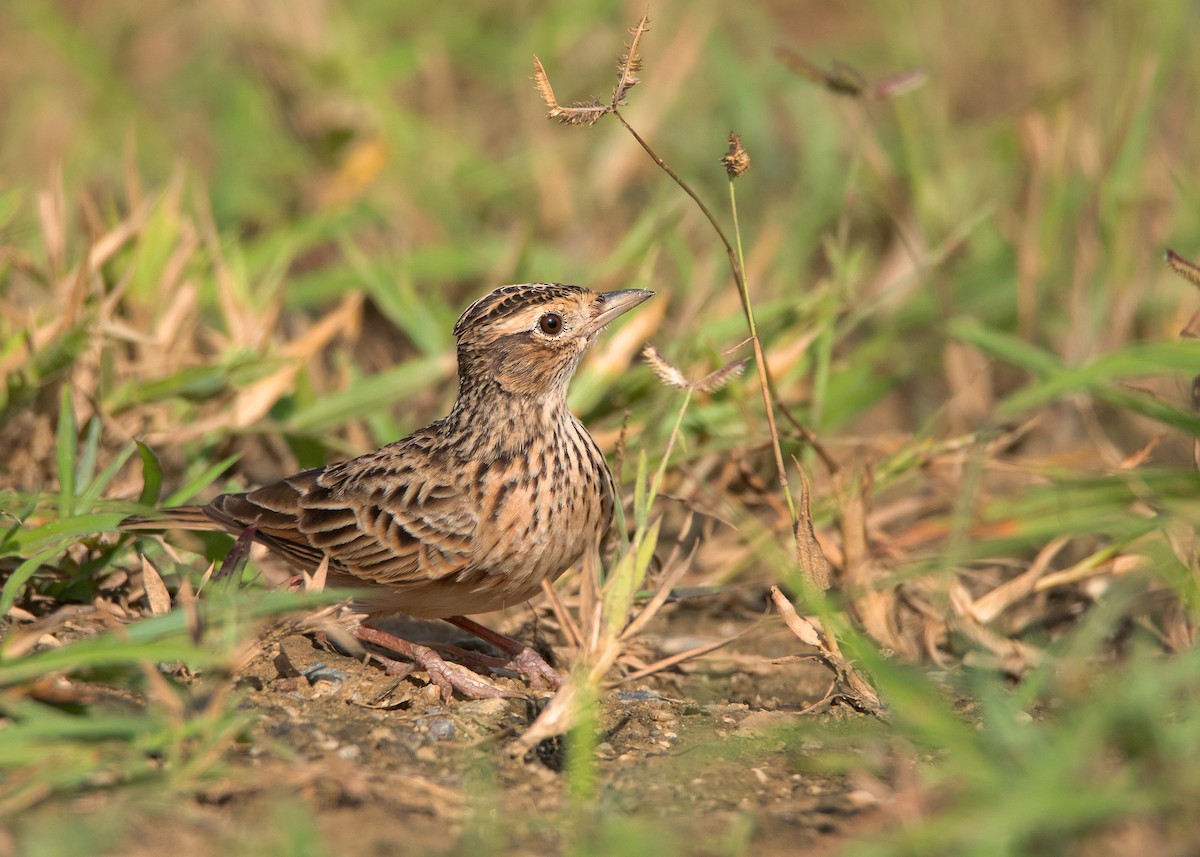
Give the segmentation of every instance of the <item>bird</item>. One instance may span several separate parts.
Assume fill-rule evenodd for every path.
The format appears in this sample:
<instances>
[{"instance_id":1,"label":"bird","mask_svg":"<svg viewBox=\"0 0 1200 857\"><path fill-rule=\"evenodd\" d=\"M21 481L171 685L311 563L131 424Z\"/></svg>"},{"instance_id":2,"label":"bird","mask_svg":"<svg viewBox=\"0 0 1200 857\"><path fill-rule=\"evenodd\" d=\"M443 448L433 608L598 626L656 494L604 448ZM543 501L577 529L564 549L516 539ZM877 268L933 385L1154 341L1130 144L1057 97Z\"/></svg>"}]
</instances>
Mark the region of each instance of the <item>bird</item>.
<instances>
[{"instance_id":1,"label":"bird","mask_svg":"<svg viewBox=\"0 0 1200 857\"><path fill-rule=\"evenodd\" d=\"M466 617L523 603L608 538L618 494L601 449L567 405L568 386L582 357L609 323L655 294L642 288L602 292L559 282L500 286L472 303L456 322L458 391L450 413L403 438L355 458L300 472L249 492L221 494L206 505L165 508L150 516L132 516L118 526L127 531L173 528L249 534L296 569L311 572L327 561L327 584L355 589L352 609L363 617L352 632L360 641L402 656L426 672L447 701L456 692L475 698L516 695L426 647L374 628L380 618L399 613L448 621L500 648L510 659L504 664L526 676L533 687L559 687L560 677L535 650ZM392 674L407 672L413 665L375 652Z\"/></svg>"}]
</instances>

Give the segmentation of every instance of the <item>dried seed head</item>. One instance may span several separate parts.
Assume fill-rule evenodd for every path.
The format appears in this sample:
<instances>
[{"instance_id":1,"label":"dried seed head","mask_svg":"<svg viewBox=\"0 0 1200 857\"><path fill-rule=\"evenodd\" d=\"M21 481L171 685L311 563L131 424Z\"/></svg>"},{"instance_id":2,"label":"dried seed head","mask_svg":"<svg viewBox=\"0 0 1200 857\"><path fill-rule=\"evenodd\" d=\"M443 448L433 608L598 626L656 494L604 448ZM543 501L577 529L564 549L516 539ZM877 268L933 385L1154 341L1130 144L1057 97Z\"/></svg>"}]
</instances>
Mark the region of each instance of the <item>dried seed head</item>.
<instances>
[{"instance_id":1,"label":"dried seed head","mask_svg":"<svg viewBox=\"0 0 1200 857\"><path fill-rule=\"evenodd\" d=\"M741 359L727 364L713 372L693 385L698 392L713 393L721 389L732 380L740 376L748 363L748 359Z\"/></svg>"},{"instance_id":2,"label":"dried seed head","mask_svg":"<svg viewBox=\"0 0 1200 857\"><path fill-rule=\"evenodd\" d=\"M591 125L611 111L611 107L603 104L597 99L564 107L559 104L540 59L535 56L533 60L534 73L532 78L541 97L549 109L547 117L569 125Z\"/></svg>"},{"instance_id":3,"label":"dried seed head","mask_svg":"<svg viewBox=\"0 0 1200 857\"><path fill-rule=\"evenodd\" d=\"M614 108L623 104L628 91L640 82L636 72L641 70L643 62L639 52L640 41L643 35L648 29L649 19L645 14L631 30L631 40L623 54L617 60L617 82L614 88L610 107Z\"/></svg>"},{"instance_id":4,"label":"dried seed head","mask_svg":"<svg viewBox=\"0 0 1200 857\"><path fill-rule=\"evenodd\" d=\"M690 381L679 368L674 365L651 344L647 344L642 353L648 364L660 380L667 386L704 393L715 393L743 372L748 361L744 359L735 361L720 368L696 382Z\"/></svg>"},{"instance_id":5,"label":"dried seed head","mask_svg":"<svg viewBox=\"0 0 1200 857\"><path fill-rule=\"evenodd\" d=\"M680 370L673 364L653 345L647 344L644 348L642 353L647 362L656 375L665 385L681 389L686 389L690 387L690 383Z\"/></svg>"},{"instance_id":6,"label":"dried seed head","mask_svg":"<svg viewBox=\"0 0 1200 857\"><path fill-rule=\"evenodd\" d=\"M1168 266L1175 272L1194 285L1200 287L1200 267L1178 255L1172 250L1168 249L1165 256Z\"/></svg>"},{"instance_id":7,"label":"dried seed head","mask_svg":"<svg viewBox=\"0 0 1200 857\"><path fill-rule=\"evenodd\" d=\"M918 68L887 77L875 83L871 88L871 94L879 100L893 98L914 90L923 85L929 77L923 69Z\"/></svg>"},{"instance_id":8,"label":"dried seed head","mask_svg":"<svg viewBox=\"0 0 1200 857\"><path fill-rule=\"evenodd\" d=\"M745 173L750 164L750 157L741 144L741 136L731 131L728 138L728 153L721 158L723 164L730 179L734 179Z\"/></svg>"},{"instance_id":9,"label":"dried seed head","mask_svg":"<svg viewBox=\"0 0 1200 857\"><path fill-rule=\"evenodd\" d=\"M922 69L916 69L896 74L871 85L856 68L835 60L829 69L822 68L789 48L781 46L775 49L775 56L793 72L835 94L853 98L886 99L896 97L919 87L926 81L927 75Z\"/></svg>"}]
</instances>

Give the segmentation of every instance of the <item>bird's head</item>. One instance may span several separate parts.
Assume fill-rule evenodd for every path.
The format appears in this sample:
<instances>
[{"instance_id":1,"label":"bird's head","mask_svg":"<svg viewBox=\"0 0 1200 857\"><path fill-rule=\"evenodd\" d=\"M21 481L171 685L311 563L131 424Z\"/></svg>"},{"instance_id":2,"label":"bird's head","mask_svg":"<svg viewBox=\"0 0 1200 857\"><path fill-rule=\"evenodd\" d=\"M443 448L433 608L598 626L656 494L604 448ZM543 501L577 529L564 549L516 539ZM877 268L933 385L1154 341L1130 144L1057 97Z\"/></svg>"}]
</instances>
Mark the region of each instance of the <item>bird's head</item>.
<instances>
[{"instance_id":1,"label":"bird's head","mask_svg":"<svg viewBox=\"0 0 1200 857\"><path fill-rule=\"evenodd\" d=\"M635 289L597 293L583 287L563 284L525 284L502 286L474 302L462 314L453 331L457 338L460 384L464 388L489 380L510 394L527 396L565 395L566 388L583 354L610 321L654 295L652 291Z\"/></svg>"}]
</instances>

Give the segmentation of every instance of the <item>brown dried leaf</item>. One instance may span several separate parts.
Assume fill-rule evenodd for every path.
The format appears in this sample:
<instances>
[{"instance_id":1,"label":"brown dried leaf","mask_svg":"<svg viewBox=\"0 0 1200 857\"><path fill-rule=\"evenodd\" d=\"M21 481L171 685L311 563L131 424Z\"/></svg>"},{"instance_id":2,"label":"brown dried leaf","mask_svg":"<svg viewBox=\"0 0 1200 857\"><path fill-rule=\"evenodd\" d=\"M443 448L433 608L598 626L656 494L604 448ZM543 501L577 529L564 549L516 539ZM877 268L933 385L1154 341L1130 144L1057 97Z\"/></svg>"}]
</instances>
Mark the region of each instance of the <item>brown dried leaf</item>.
<instances>
[{"instance_id":1,"label":"brown dried leaf","mask_svg":"<svg viewBox=\"0 0 1200 857\"><path fill-rule=\"evenodd\" d=\"M969 605L969 613L974 620L983 625L989 624L1008 608L1035 592L1037 583L1047 572L1051 563L1057 555L1070 541L1069 537L1060 536L1049 543L1042 549L1026 571L1015 577L1004 582Z\"/></svg>"},{"instance_id":2,"label":"brown dried leaf","mask_svg":"<svg viewBox=\"0 0 1200 857\"><path fill-rule=\"evenodd\" d=\"M772 600L788 628L805 644L821 649L825 649L821 634L814 624L806 618L800 617L791 602L783 594L777 586L772 585L770 591Z\"/></svg>"},{"instance_id":3,"label":"brown dried leaf","mask_svg":"<svg viewBox=\"0 0 1200 857\"><path fill-rule=\"evenodd\" d=\"M800 617L792 604L774 584L770 590L772 600L785 622L801 641L818 649L820 661L835 675L835 690L826 700L838 695L859 710L887 720L887 711L874 688L841 653L834 636L823 632L812 619Z\"/></svg>"},{"instance_id":4,"label":"brown dried leaf","mask_svg":"<svg viewBox=\"0 0 1200 857\"><path fill-rule=\"evenodd\" d=\"M831 583L831 571L829 563L816 538L811 515L811 489L806 473L797 460L793 459L798 466L801 482L801 492L798 519L794 525L797 561L803 573L814 586L823 591L829 590Z\"/></svg>"},{"instance_id":5,"label":"brown dried leaf","mask_svg":"<svg viewBox=\"0 0 1200 857\"><path fill-rule=\"evenodd\" d=\"M163 615L171 610L171 596L158 571L143 555L141 559L142 573L142 581L150 611L154 615Z\"/></svg>"}]
</instances>

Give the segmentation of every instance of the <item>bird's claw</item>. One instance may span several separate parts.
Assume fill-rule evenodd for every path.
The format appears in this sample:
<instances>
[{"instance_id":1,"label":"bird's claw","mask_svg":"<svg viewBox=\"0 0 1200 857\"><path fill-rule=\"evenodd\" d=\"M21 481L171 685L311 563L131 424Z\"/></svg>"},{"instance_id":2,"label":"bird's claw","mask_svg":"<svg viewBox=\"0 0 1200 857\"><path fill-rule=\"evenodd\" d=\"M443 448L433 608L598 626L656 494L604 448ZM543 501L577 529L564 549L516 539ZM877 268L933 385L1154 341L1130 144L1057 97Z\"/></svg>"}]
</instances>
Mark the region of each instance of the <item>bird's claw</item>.
<instances>
[{"instance_id":1,"label":"bird's claw","mask_svg":"<svg viewBox=\"0 0 1200 857\"><path fill-rule=\"evenodd\" d=\"M563 680L556 670L553 669L537 651L530 647L524 647L521 651L511 657L507 664L508 667L526 678L535 690L557 690L563 685Z\"/></svg>"},{"instance_id":2,"label":"bird's claw","mask_svg":"<svg viewBox=\"0 0 1200 857\"><path fill-rule=\"evenodd\" d=\"M433 684L440 688L443 700L448 702L456 690L466 697L475 699L494 698L516 698L525 697L522 693L497 686L462 665L447 661L431 649L426 649L430 656L419 655L417 662L420 667L425 670Z\"/></svg>"}]
</instances>

